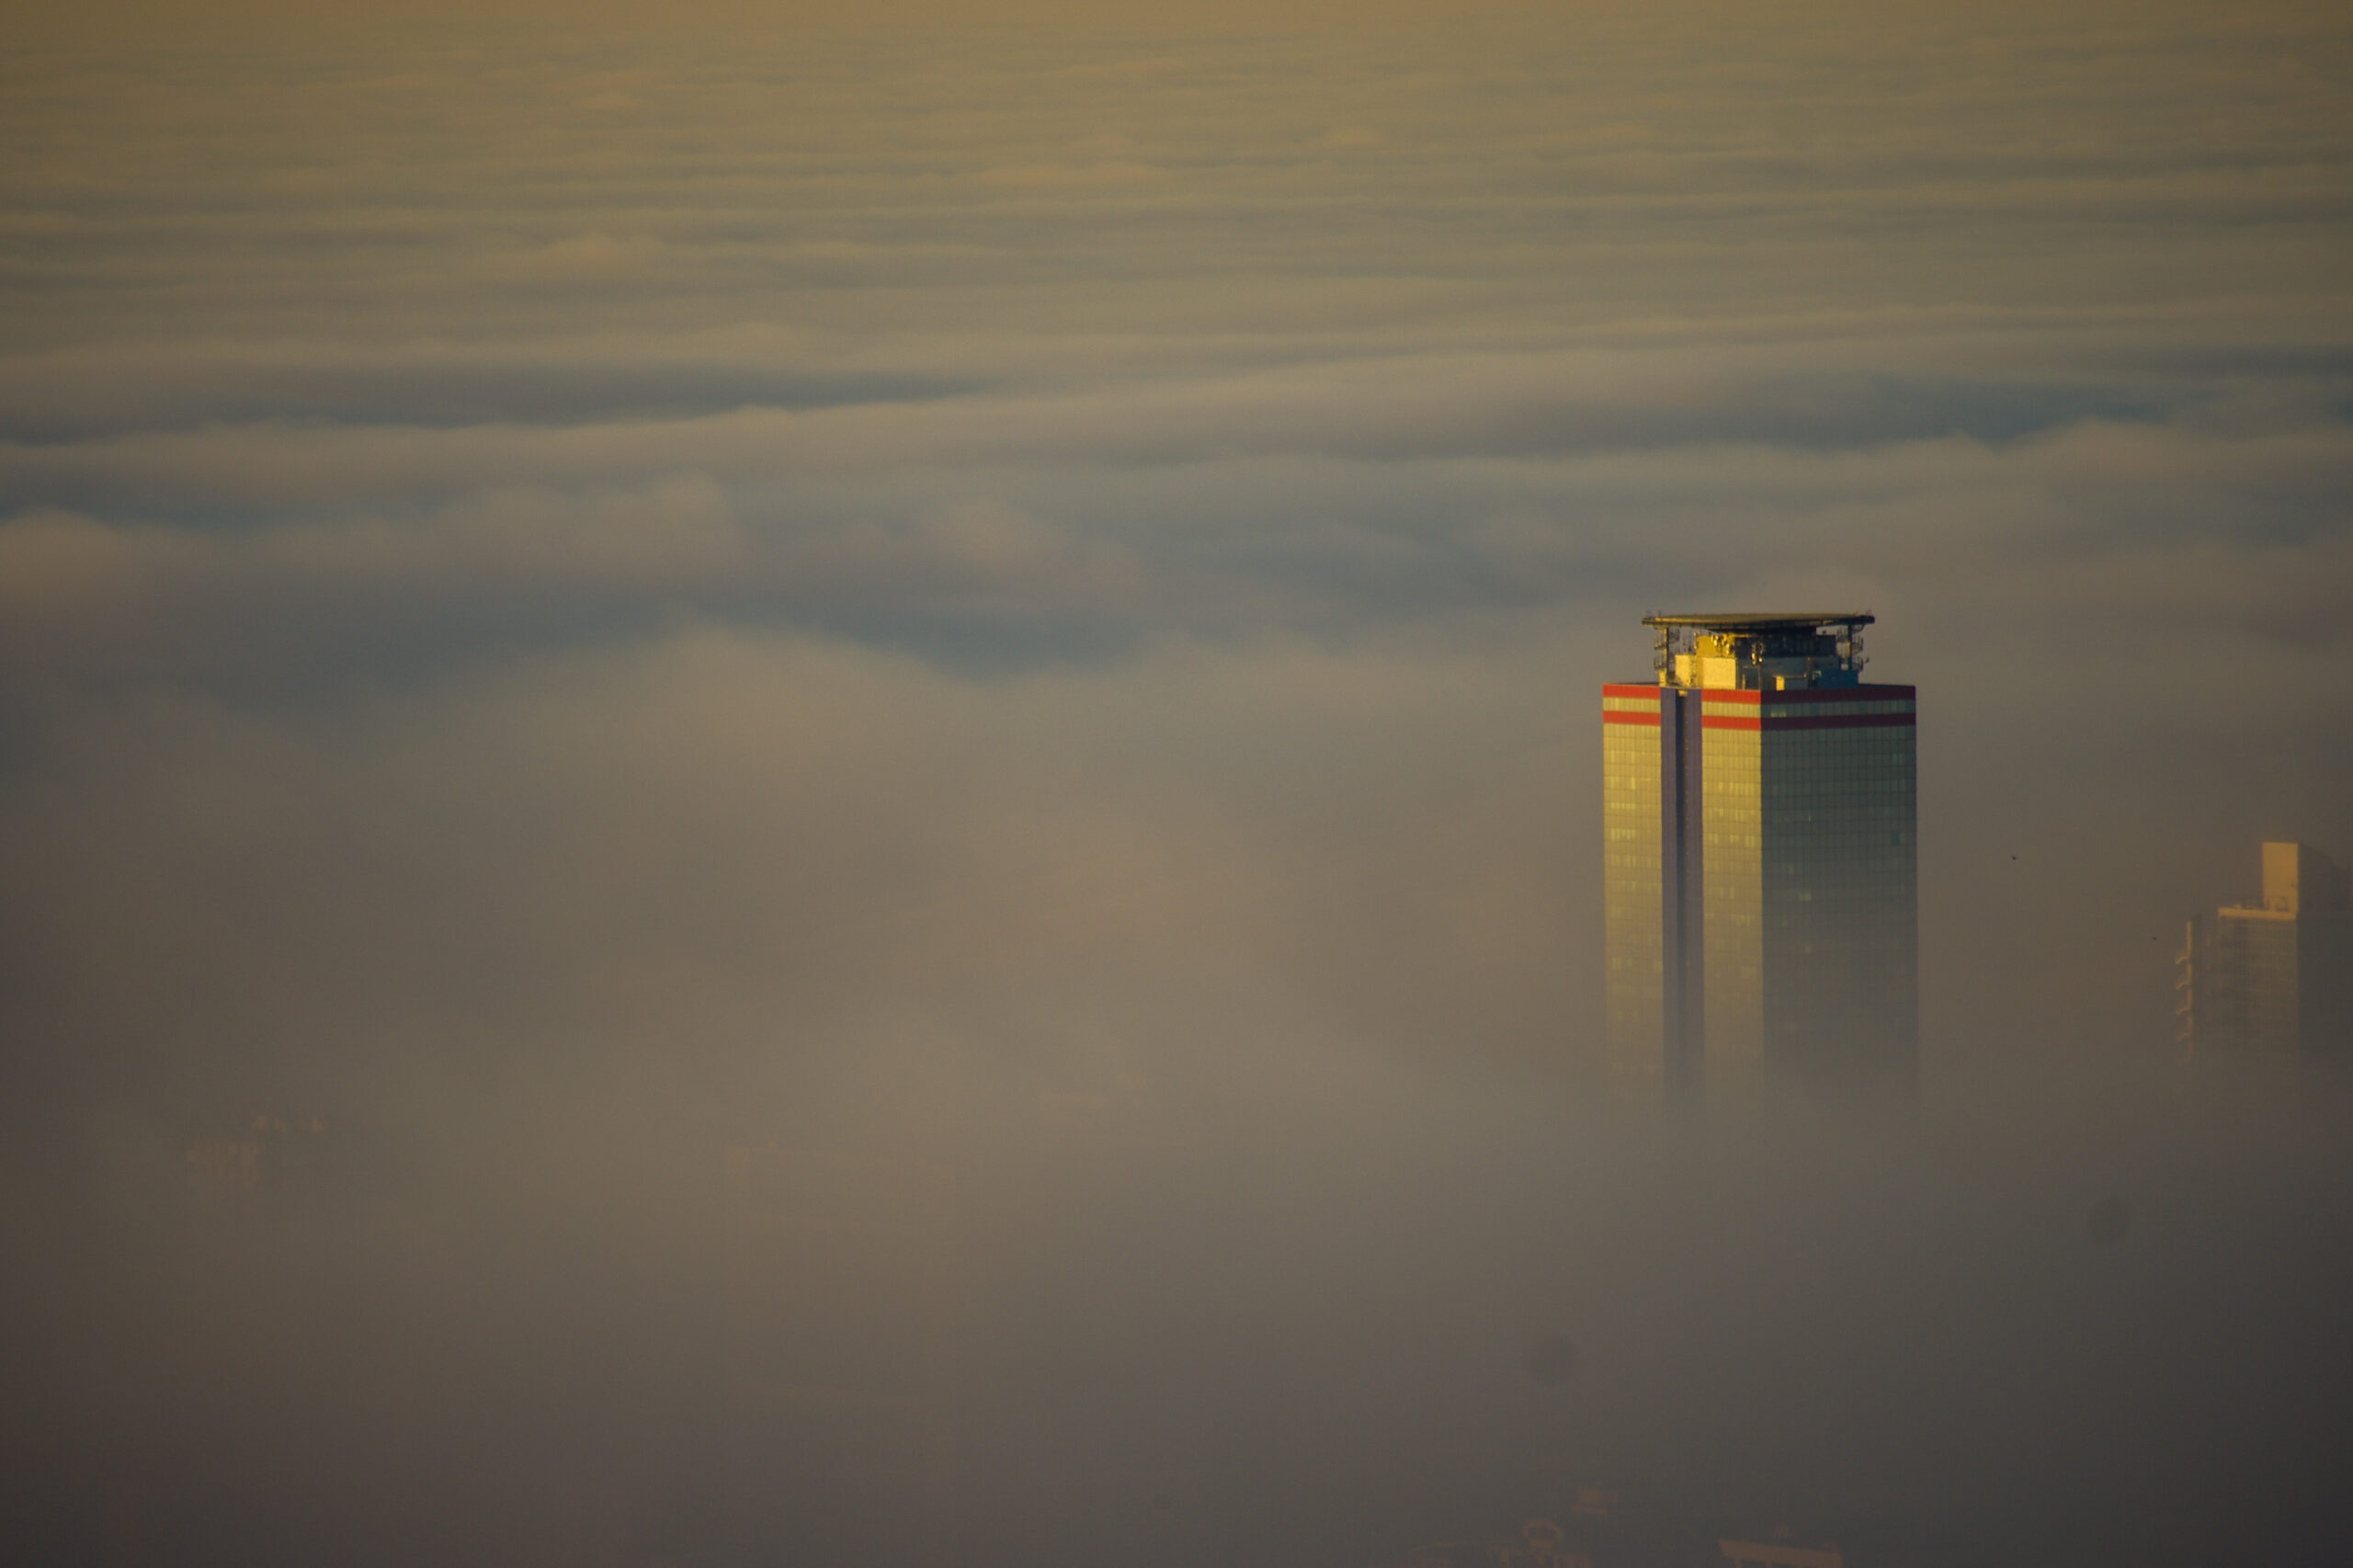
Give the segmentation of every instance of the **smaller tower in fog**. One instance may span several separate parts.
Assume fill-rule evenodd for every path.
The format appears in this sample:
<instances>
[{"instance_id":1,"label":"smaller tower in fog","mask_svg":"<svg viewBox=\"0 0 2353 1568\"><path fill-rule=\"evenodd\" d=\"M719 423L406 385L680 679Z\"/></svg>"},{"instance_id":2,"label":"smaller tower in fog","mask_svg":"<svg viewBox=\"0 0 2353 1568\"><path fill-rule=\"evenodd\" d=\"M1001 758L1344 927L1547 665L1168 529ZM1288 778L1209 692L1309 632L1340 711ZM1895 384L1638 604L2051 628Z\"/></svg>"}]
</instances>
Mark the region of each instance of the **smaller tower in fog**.
<instances>
[{"instance_id":1,"label":"smaller tower in fog","mask_svg":"<svg viewBox=\"0 0 2353 1568\"><path fill-rule=\"evenodd\" d=\"M2309 1055L2353 1053L2353 905L2347 870L2323 853L2302 843L2273 841L2263 844L2261 892L2255 902L2222 907L2191 920L2177 963L2182 1043L2192 1053L2290 1060Z\"/></svg>"}]
</instances>

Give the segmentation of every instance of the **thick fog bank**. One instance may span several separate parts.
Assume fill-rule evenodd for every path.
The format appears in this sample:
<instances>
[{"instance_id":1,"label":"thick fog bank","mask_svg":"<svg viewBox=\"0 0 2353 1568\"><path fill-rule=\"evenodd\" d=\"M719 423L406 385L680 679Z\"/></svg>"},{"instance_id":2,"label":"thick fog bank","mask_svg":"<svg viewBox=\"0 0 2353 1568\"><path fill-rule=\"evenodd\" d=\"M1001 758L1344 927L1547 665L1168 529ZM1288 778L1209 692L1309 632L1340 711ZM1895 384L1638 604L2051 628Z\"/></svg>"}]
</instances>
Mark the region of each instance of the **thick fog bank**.
<instances>
[{"instance_id":1,"label":"thick fog bank","mask_svg":"<svg viewBox=\"0 0 2353 1568\"><path fill-rule=\"evenodd\" d=\"M1008 1069L951 1044L874 1048L764 1094L720 1097L609 1077L494 1094L419 1124L292 1119L193 1129L128 1110L62 1130L16 1124L6 1211L11 1357L6 1423L11 1554L56 1562L1393 1562L1424 1542L1505 1538L1600 1486L1659 1543L1786 1527L1867 1562L2323 1561L2353 1393L2338 1343L2353 1278L2340 1242L2353 1213L2343 1093L2142 1078L2100 1114L2055 1113L2021 1097L1997 1119L1780 1108L1661 1122L1539 1074L1484 1081L1270 1039ZM231 1146L262 1150L257 1183L222 1177Z\"/></svg>"}]
</instances>

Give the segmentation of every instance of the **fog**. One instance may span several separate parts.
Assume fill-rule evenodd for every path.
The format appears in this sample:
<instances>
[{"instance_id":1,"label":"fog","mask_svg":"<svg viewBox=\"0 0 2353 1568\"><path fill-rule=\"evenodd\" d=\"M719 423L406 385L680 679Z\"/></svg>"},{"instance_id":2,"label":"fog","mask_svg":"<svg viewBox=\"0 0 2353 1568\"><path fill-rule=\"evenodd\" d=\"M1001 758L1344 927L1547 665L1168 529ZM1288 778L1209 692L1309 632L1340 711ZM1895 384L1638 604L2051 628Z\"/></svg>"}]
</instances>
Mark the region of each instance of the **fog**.
<instances>
[{"instance_id":1,"label":"fog","mask_svg":"<svg viewBox=\"0 0 2353 1568\"><path fill-rule=\"evenodd\" d=\"M0 61L0 1446L6 1556L58 1562L1467 1562L1549 1518L1598 1564L1721 1560L1716 1536L1841 1546L1851 1563L2327 1562L2353 1435L2347 1087L2181 1062L2169 969L2186 915L2245 895L2265 837L2353 857L2353 313L2347 290L2353 37L2318 9L1920 9L1135 7L1113 18L899 6L858 24L707 5L663 19L506 7L350 22L271 7L46 9ZM1873 611L1869 676L1919 687L1922 1055L1915 1105L1725 1104L1677 1119L1613 1098L1602 1077L1597 684L1648 677L1650 611L1852 608Z\"/></svg>"},{"instance_id":2,"label":"fog","mask_svg":"<svg viewBox=\"0 0 2353 1568\"><path fill-rule=\"evenodd\" d=\"M1052 1065L1037 1074L910 1026L716 1101L676 1059L543 1074L521 1088L449 1096L443 1118L347 1131L344 1165L235 1212L180 1185L186 1130L109 1118L40 1202L12 1206L10 1335L44 1353L11 1363L11 1487L17 1550L54 1561L415 1562L1097 1561L1397 1562L1428 1541L1507 1539L1600 1485L1628 1518L1757 1537L1779 1524L1870 1562L2328 1560L2344 1436L2344 1111L2231 1113L2133 1081L2103 1108L1857 1127L1800 1111L1673 1129L1599 1112L1547 1079L1388 1065L1293 1025L1250 1038L1175 1027L1191 1074ZM722 1148L790 1170L817 1221L771 1230L726 1179Z\"/></svg>"}]
</instances>

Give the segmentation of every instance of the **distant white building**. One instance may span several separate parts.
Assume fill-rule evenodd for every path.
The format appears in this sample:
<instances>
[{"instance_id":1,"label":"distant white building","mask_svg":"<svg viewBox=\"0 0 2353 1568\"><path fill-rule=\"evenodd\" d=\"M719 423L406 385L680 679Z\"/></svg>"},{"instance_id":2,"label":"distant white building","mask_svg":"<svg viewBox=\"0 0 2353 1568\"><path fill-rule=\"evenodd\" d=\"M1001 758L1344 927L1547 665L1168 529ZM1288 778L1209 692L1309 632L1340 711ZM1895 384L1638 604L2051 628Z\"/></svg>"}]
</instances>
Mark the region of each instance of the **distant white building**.
<instances>
[{"instance_id":1,"label":"distant white building","mask_svg":"<svg viewBox=\"0 0 2353 1568\"><path fill-rule=\"evenodd\" d=\"M2262 890L2254 903L2222 907L2190 920L2177 969L2183 1044L2192 1052L2284 1059L2353 1050L2353 907L2347 870L2319 851L2301 843L2274 841L2262 845Z\"/></svg>"}]
</instances>

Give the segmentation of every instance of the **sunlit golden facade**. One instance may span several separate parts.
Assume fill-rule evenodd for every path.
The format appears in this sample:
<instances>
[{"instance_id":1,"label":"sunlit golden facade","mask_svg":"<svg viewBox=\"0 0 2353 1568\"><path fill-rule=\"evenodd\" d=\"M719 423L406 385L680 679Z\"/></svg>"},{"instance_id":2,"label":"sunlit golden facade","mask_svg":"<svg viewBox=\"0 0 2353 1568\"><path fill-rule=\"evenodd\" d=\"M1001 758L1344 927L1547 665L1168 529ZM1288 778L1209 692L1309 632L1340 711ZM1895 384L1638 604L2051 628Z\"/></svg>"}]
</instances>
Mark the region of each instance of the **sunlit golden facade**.
<instances>
[{"instance_id":1,"label":"sunlit golden facade","mask_svg":"<svg viewBox=\"0 0 2353 1568\"><path fill-rule=\"evenodd\" d=\"M1641 1095L1679 1099L1751 1087L1768 1078L1855 1086L1908 1085L1916 1053L1916 700L1913 687L1861 684L1854 629L1868 618L1663 618L1672 628L1720 624L1731 629L1662 643L1659 684L1603 688L1607 1001L1611 1076Z\"/></svg>"},{"instance_id":2,"label":"sunlit golden facade","mask_svg":"<svg viewBox=\"0 0 2353 1568\"><path fill-rule=\"evenodd\" d=\"M1655 1092L1661 1087L1664 969L1662 949L1660 760L1656 692L1605 697L1603 808L1608 1028L1613 1080ZM1608 721L1618 713L1647 714L1648 728Z\"/></svg>"}]
</instances>

